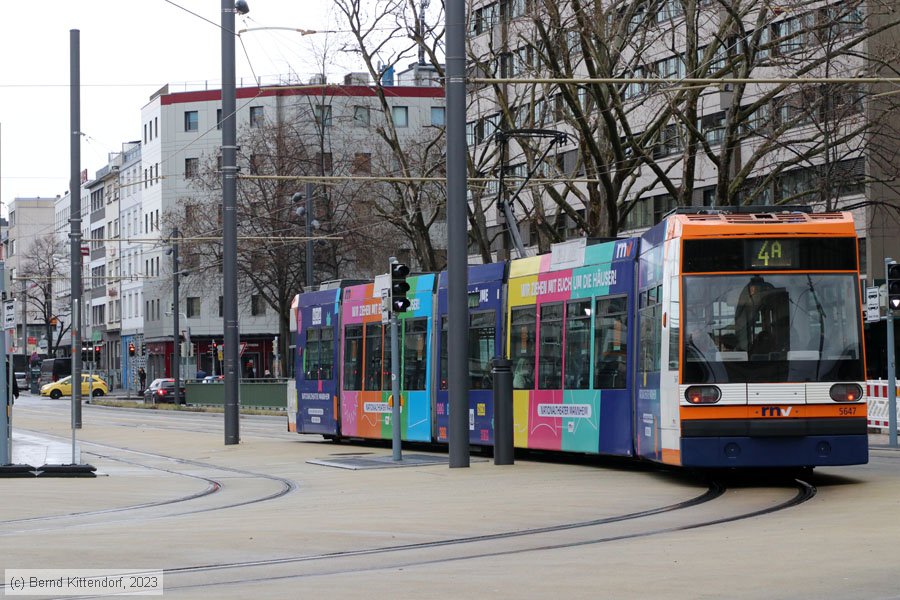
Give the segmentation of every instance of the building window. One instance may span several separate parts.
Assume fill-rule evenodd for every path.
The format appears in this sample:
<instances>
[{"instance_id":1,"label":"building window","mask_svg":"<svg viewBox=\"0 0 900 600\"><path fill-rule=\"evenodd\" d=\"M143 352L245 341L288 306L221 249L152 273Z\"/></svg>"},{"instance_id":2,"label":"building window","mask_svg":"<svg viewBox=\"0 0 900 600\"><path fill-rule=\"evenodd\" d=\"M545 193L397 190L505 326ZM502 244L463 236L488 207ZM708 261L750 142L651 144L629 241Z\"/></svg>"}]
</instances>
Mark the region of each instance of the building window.
<instances>
[{"instance_id":1,"label":"building window","mask_svg":"<svg viewBox=\"0 0 900 600\"><path fill-rule=\"evenodd\" d=\"M251 316L260 316L265 314L265 302L260 295L251 295Z\"/></svg>"},{"instance_id":2,"label":"building window","mask_svg":"<svg viewBox=\"0 0 900 600\"><path fill-rule=\"evenodd\" d=\"M250 110L250 127L262 127L264 124L264 107L260 106L251 106L249 110Z\"/></svg>"},{"instance_id":3,"label":"building window","mask_svg":"<svg viewBox=\"0 0 900 600\"><path fill-rule=\"evenodd\" d=\"M259 155L255 154L251 154L249 158L248 165L250 174L260 174L260 168L263 163L263 157Z\"/></svg>"},{"instance_id":4,"label":"building window","mask_svg":"<svg viewBox=\"0 0 900 600\"><path fill-rule=\"evenodd\" d=\"M186 304L186 316L189 318L200 318L201 302L200 297L188 297Z\"/></svg>"},{"instance_id":5,"label":"building window","mask_svg":"<svg viewBox=\"0 0 900 600\"><path fill-rule=\"evenodd\" d=\"M332 107L329 105L316 105L314 108L314 112L316 123L324 126L325 127L332 127Z\"/></svg>"},{"instance_id":6,"label":"building window","mask_svg":"<svg viewBox=\"0 0 900 600\"><path fill-rule=\"evenodd\" d=\"M633 81L625 84L623 95L624 99L629 100L638 97L647 93L647 83L640 81ZM637 79L643 78L646 76L643 68L639 67L634 69L630 76L626 74L626 77ZM537 119L537 112L536 114L536 121Z\"/></svg>"},{"instance_id":7,"label":"building window","mask_svg":"<svg viewBox=\"0 0 900 600\"><path fill-rule=\"evenodd\" d=\"M393 106L392 109L392 118L394 122L395 127L408 127L408 107L404 106Z\"/></svg>"},{"instance_id":8,"label":"building window","mask_svg":"<svg viewBox=\"0 0 900 600\"><path fill-rule=\"evenodd\" d=\"M331 152L327 152L323 155L320 153L316 153L315 158L317 171L320 167L323 174L331 173L333 168L333 156Z\"/></svg>"},{"instance_id":9,"label":"building window","mask_svg":"<svg viewBox=\"0 0 900 600\"><path fill-rule=\"evenodd\" d=\"M217 129L221 130L222 128L222 109L220 108L216 110L216 115Z\"/></svg>"},{"instance_id":10,"label":"building window","mask_svg":"<svg viewBox=\"0 0 900 600\"><path fill-rule=\"evenodd\" d=\"M354 106L354 110L353 123L354 126L369 126L370 122L370 111L369 107L363 106Z\"/></svg>"},{"instance_id":11,"label":"building window","mask_svg":"<svg viewBox=\"0 0 900 600\"><path fill-rule=\"evenodd\" d=\"M445 111L445 107L431 107L431 126L446 126Z\"/></svg>"},{"instance_id":12,"label":"building window","mask_svg":"<svg viewBox=\"0 0 900 600\"><path fill-rule=\"evenodd\" d=\"M193 178L197 176L199 172L199 158L185 158L185 179Z\"/></svg>"},{"instance_id":13,"label":"building window","mask_svg":"<svg viewBox=\"0 0 900 600\"><path fill-rule=\"evenodd\" d=\"M184 116L184 131L198 131L199 125L198 111L185 111Z\"/></svg>"},{"instance_id":14,"label":"building window","mask_svg":"<svg viewBox=\"0 0 900 600\"><path fill-rule=\"evenodd\" d=\"M223 296L219 296L218 301L218 316L223 318L224 314L224 305Z\"/></svg>"},{"instance_id":15,"label":"building window","mask_svg":"<svg viewBox=\"0 0 900 600\"><path fill-rule=\"evenodd\" d=\"M366 175L371 174L371 153L355 153L351 169L352 174L362 174Z\"/></svg>"}]
</instances>

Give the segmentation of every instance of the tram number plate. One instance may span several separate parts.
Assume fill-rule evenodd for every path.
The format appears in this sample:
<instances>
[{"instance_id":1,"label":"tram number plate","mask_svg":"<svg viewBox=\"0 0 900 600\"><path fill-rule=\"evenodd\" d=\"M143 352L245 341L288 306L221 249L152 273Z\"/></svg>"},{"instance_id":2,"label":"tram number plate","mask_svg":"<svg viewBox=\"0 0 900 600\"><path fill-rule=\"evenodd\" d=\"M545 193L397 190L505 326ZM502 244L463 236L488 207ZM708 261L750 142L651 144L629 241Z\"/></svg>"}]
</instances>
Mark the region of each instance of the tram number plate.
<instances>
[{"instance_id":1,"label":"tram number plate","mask_svg":"<svg viewBox=\"0 0 900 600\"><path fill-rule=\"evenodd\" d=\"M850 416L855 415L857 411L857 407L839 407L839 415L846 416Z\"/></svg>"}]
</instances>

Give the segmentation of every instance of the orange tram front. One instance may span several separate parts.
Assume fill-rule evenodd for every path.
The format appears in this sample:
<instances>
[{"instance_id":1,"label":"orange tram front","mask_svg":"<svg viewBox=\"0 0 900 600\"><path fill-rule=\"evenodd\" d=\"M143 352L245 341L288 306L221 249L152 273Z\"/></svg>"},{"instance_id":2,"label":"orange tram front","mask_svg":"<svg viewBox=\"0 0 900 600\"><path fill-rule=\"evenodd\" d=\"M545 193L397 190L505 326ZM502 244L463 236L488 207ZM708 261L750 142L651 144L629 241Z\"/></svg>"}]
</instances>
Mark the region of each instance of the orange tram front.
<instances>
[{"instance_id":1,"label":"orange tram front","mask_svg":"<svg viewBox=\"0 0 900 600\"><path fill-rule=\"evenodd\" d=\"M637 279L639 344L635 397L635 453L651 460L691 467L805 467L867 463L868 455L863 331L856 231L850 213L784 212L732 213L709 212L673 214L642 236Z\"/></svg>"}]
</instances>

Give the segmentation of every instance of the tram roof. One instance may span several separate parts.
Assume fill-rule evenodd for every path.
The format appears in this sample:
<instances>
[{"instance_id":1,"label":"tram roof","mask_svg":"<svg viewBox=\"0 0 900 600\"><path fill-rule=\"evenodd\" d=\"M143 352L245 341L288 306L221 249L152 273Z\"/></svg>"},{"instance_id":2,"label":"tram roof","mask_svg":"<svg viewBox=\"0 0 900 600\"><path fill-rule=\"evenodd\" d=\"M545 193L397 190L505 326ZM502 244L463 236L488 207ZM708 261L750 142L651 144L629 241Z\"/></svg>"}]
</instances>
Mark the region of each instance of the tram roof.
<instances>
[{"instance_id":1,"label":"tram roof","mask_svg":"<svg viewBox=\"0 0 900 600\"><path fill-rule=\"evenodd\" d=\"M764 233L768 235L785 236L820 235L824 236L855 235L855 228L851 212L824 212L818 213L789 210L783 211L749 212L714 211L708 211L685 213L678 212L669 216L669 237L690 237L758 235Z\"/></svg>"}]
</instances>

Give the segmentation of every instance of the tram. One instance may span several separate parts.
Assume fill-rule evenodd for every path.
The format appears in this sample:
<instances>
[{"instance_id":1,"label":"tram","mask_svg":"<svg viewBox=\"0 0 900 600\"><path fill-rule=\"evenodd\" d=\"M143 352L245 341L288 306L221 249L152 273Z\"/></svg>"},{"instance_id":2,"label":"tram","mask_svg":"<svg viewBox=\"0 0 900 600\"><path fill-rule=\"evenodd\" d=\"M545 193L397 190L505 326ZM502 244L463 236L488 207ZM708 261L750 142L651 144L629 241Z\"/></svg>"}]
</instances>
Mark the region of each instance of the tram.
<instances>
[{"instance_id":1,"label":"tram","mask_svg":"<svg viewBox=\"0 0 900 600\"><path fill-rule=\"evenodd\" d=\"M805 467L867 463L868 457L863 333L856 231L850 213L821 213L774 207L754 212L680 209L640 236L608 241L581 239L554 245L550 254L469 267L469 406L469 444L492 446L494 402L489 362L495 355L509 358L513 371L514 444L518 448L631 457L678 466L706 468ZM381 294L390 281L383 275L370 284L299 294L296 431L334 438L392 439L389 328L381 324ZM411 277L411 311L400 315L401 438L405 441L447 443L449 414L447 367L447 277L445 272Z\"/></svg>"}]
</instances>

